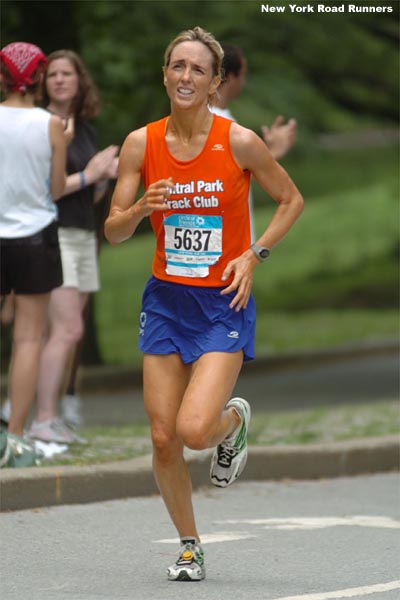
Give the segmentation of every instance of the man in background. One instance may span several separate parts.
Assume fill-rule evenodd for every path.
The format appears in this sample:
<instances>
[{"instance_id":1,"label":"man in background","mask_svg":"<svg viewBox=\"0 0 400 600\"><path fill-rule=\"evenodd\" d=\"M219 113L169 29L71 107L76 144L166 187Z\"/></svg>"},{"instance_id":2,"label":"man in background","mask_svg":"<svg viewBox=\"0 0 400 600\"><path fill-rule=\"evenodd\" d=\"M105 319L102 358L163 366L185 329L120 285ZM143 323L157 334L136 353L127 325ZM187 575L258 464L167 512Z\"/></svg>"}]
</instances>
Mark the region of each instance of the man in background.
<instances>
[{"instance_id":1,"label":"man in background","mask_svg":"<svg viewBox=\"0 0 400 600\"><path fill-rule=\"evenodd\" d=\"M236 120L233 116L229 108L230 102L237 98L240 94L245 84L247 69L247 61L241 48L231 44L226 43L222 43L222 47L224 51L223 66L224 78L218 89L218 98L216 104L212 107L212 111L216 114L234 121ZM284 157L287 153L294 145L296 141L297 125L296 120L291 117L286 124L284 117L279 114L270 128L265 125L261 126L261 130L263 139L275 160L279 160ZM252 195L250 189L249 198L249 202L251 214L251 228L252 240L255 239L254 225L252 215L253 211L252 206Z\"/></svg>"}]
</instances>

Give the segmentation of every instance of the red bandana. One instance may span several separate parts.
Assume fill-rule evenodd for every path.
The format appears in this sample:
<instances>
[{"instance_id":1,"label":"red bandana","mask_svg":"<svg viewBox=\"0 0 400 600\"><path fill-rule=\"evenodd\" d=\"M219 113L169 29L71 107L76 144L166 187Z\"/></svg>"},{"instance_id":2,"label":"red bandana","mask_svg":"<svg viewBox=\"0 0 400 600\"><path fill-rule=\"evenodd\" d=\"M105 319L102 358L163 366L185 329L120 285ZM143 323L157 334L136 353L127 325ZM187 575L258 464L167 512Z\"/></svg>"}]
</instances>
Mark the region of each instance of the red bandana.
<instances>
[{"instance_id":1,"label":"red bandana","mask_svg":"<svg viewBox=\"0 0 400 600\"><path fill-rule=\"evenodd\" d=\"M4 47L0 53L0 59L6 66L14 83L12 89L21 93L25 92L27 87L33 84L31 77L38 65L42 64L45 68L47 64L47 59L40 48L32 44L23 42L14 42Z\"/></svg>"}]
</instances>

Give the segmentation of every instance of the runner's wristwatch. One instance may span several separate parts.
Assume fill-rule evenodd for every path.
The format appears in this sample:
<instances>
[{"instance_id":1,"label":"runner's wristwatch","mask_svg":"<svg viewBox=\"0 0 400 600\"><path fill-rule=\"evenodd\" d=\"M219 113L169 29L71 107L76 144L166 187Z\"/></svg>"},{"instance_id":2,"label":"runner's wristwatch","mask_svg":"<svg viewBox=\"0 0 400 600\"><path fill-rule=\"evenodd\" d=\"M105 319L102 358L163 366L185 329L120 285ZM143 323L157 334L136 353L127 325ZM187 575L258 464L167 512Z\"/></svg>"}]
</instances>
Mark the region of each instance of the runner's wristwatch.
<instances>
[{"instance_id":1,"label":"runner's wristwatch","mask_svg":"<svg viewBox=\"0 0 400 600\"><path fill-rule=\"evenodd\" d=\"M270 251L269 249L265 247L259 246L257 244L253 243L250 247L258 259L262 262L266 261L270 255Z\"/></svg>"}]
</instances>

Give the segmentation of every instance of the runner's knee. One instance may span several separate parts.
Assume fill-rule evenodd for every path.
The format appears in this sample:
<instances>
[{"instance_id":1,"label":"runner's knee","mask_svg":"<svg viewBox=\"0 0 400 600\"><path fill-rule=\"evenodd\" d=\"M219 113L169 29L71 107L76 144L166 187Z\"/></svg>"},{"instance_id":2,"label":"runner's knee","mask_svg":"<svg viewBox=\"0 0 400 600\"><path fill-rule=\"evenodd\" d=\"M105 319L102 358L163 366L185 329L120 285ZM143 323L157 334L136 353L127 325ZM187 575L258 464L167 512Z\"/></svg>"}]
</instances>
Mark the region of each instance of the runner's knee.
<instances>
[{"instance_id":1,"label":"runner's knee","mask_svg":"<svg viewBox=\"0 0 400 600\"><path fill-rule=\"evenodd\" d=\"M178 454L181 454L182 450L182 444L174 431L170 431L166 428L162 426L153 425L151 431L154 454L159 461L165 463L173 462Z\"/></svg>"},{"instance_id":2,"label":"runner's knee","mask_svg":"<svg viewBox=\"0 0 400 600\"><path fill-rule=\"evenodd\" d=\"M202 450L208 448L212 432L210 432L210 426L209 422L198 417L197 418L185 419L179 420L177 424L177 432L186 447L195 450Z\"/></svg>"}]
</instances>

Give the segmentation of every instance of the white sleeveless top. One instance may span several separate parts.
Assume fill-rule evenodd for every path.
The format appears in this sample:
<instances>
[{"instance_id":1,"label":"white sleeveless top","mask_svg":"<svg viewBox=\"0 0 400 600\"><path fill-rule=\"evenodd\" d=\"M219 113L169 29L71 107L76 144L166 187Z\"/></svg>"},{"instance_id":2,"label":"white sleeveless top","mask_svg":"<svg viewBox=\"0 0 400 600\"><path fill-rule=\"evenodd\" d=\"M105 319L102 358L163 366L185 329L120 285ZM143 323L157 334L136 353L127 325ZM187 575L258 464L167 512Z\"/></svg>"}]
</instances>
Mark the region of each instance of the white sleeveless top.
<instances>
[{"instance_id":1,"label":"white sleeveless top","mask_svg":"<svg viewBox=\"0 0 400 600\"><path fill-rule=\"evenodd\" d=\"M57 209L50 192L50 180L52 152L49 135L49 123L51 116L49 112L39 108L18 108L0 105L0 238L13 238L29 236L39 232L57 218Z\"/></svg>"}]
</instances>

